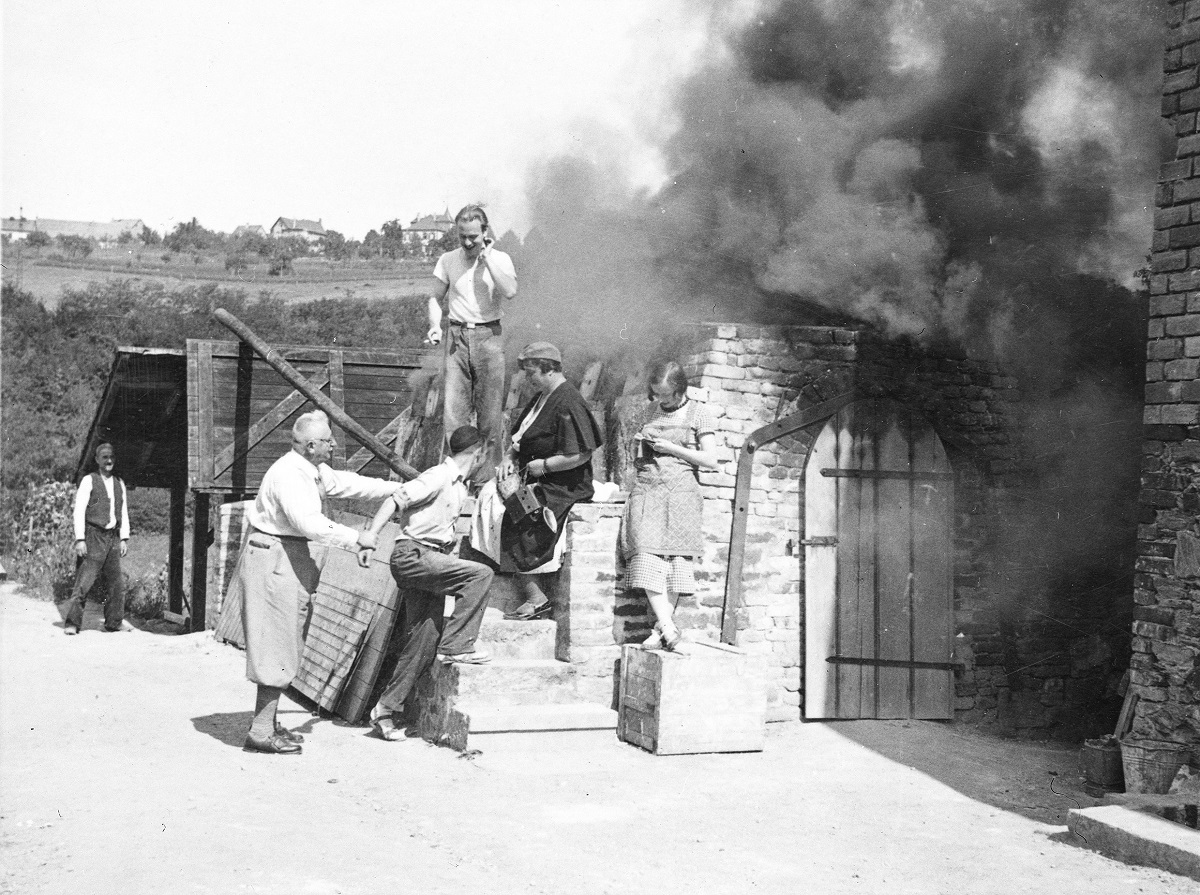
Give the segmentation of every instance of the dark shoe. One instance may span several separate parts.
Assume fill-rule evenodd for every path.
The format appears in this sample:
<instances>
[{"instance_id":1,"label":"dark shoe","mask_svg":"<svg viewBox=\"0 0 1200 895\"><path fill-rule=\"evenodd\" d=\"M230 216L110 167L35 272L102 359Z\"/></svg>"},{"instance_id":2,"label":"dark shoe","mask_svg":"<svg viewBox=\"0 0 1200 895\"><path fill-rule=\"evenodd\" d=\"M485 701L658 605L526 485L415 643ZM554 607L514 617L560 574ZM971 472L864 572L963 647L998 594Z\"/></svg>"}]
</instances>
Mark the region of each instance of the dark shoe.
<instances>
[{"instance_id":1,"label":"dark shoe","mask_svg":"<svg viewBox=\"0 0 1200 895\"><path fill-rule=\"evenodd\" d=\"M291 741L278 734L265 738L260 738L248 732L242 751L270 754L299 754L303 750L299 744Z\"/></svg>"},{"instance_id":2,"label":"dark shoe","mask_svg":"<svg viewBox=\"0 0 1200 895\"><path fill-rule=\"evenodd\" d=\"M79 633L79 629L77 625L68 622L64 626L64 633L67 635L76 635Z\"/></svg>"},{"instance_id":3,"label":"dark shoe","mask_svg":"<svg viewBox=\"0 0 1200 895\"><path fill-rule=\"evenodd\" d=\"M276 723L275 730L275 735L294 743L299 744L304 742L304 736L298 733L285 728L283 725Z\"/></svg>"},{"instance_id":4,"label":"dark shoe","mask_svg":"<svg viewBox=\"0 0 1200 895\"><path fill-rule=\"evenodd\" d=\"M509 620L526 620L547 619L552 617L553 607L551 601L547 600L539 605L528 602L523 603L515 610L504 614L504 619Z\"/></svg>"}]
</instances>

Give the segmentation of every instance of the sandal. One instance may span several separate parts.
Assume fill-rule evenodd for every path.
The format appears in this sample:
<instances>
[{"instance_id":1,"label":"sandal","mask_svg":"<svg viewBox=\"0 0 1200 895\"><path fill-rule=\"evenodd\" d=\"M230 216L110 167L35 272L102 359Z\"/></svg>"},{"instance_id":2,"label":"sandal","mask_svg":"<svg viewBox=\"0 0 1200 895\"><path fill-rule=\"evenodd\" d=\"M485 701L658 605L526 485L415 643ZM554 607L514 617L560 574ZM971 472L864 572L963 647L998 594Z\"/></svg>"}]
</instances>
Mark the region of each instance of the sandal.
<instances>
[{"instance_id":1,"label":"sandal","mask_svg":"<svg viewBox=\"0 0 1200 895\"><path fill-rule=\"evenodd\" d=\"M661 636L662 642L662 648L667 651L674 651L682 641L683 637L681 631L677 628L673 628L668 631L664 631Z\"/></svg>"},{"instance_id":2,"label":"sandal","mask_svg":"<svg viewBox=\"0 0 1200 895\"><path fill-rule=\"evenodd\" d=\"M552 617L553 605L549 599L540 604L534 604L530 602L523 603L514 610L503 615L506 620L528 620L547 619Z\"/></svg>"}]
</instances>

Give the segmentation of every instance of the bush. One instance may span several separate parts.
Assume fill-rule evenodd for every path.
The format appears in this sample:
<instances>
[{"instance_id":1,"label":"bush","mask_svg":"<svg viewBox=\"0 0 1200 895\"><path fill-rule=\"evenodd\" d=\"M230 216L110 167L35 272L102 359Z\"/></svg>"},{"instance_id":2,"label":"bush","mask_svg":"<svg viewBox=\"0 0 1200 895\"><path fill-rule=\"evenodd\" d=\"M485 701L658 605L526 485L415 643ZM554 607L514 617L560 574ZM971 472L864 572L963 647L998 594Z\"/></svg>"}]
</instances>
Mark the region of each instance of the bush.
<instances>
[{"instance_id":1,"label":"bush","mask_svg":"<svg viewBox=\"0 0 1200 895\"><path fill-rule=\"evenodd\" d=\"M248 269L249 263L247 256L239 252L227 255L225 262L225 270L239 274L244 272Z\"/></svg>"},{"instance_id":2,"label":"bush","mask_svg":"<svg viewBox=\"0 0 1200 895\"><path fill-rule=\"evenodd\" d=\"M50 482L27 488L20 511L6 514L3 533L4 553L11 558L10 576L27 584L30 593L46 600L64 598L69 595L76 566L76 558L73 549L74 537L72 516L75 488L70 482Z\"/></svg>"}]
</instances>

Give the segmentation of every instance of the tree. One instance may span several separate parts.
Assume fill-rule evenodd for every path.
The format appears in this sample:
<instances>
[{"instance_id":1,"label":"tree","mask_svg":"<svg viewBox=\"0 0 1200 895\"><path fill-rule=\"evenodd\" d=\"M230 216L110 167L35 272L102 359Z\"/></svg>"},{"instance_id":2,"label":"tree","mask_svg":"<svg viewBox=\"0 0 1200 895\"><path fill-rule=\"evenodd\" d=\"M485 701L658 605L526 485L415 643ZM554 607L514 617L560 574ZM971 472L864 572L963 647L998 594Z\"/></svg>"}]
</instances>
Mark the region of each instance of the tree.
<instances>
[{"instance_id":1,"label":"tree","mask_svg":"<svg viewBox=\"0 0 1200 895\"><path fill-rule=\"evenodd\" d=\"M147 226L143 225L139 238L143 245L147 247L157 246L162 243L162 239L158 232L151 229Z\"/></svg>"},{"instance_id":2,"label":"tree","mask_svg":"<svg viewBox=\"0 0 1200 895\"><path fill-rule=\"evenodd\" d=\"M118 245L126 245L132 242L134 238L132 232L128 230L122 230L117 239Z\"/></svg>"},{"instance_id":3,"label":"tree","mask_svg":"<svg viewBox=\"0 0 1200 895\"><path fill-rule=\"evenodd\" d=\"M247 270L249 263L247 256L243 253L239 252L228 254L225 260L225 269L236 274L241 274Z\"/></svg>"},{"instance_id":4,"label":"tree","mask_svg":"<svg viewBox=\"0 0 1200 895\"><path fill-rule=\"evenodd\" d=\"M394 219L383 224L381 228L380 252L393 260L404 252L403 229L398 219Z\"/></svg>"},{"instance_id":5,"label":"tree","mask_svg":"<svg viewBox=\"0 0 1200 895\"><path fill-rule=\"evenodd\" d=\"M173 231L163 239L164 246L172 251L177 253L187 251L205 251L210 249L218 243L220 238L217 234L199 224L194 216L191 221L178 223Z\"/></svg>"},{"instance_id":6,"label":"tree","mask_svg":"<svg viewBox=\"0 0 1200 895\"><path fill-rule=\"evenodd\" d=\"M320 253L330 260L341 260L348 257L347 242L343 234L334 230L327 230L325 236L320 239Z\"/></svg>"},{"instance_id":7,"label":"tree","mask_svg":"<svg viewBox=\"0 0 1200 895\"><path fill-rule=\"evenodd\" d=\"M94 250L91 241L81 236L73 235L62 235L58 237L59 245L69 258L74 258L79 257L86 258Z\"/></svg>"},{"instance_id":8,"label":"tree","mask_svg":"<svg viewBox=\"0 0 1200 895\"><path fill-rule=\"evenodd\" d=\"M43 231L34 231L29 233L26 239L26 244L32 248L40 249L50 244L51 240L50 236Z\"/></svg>"}]
</instances>

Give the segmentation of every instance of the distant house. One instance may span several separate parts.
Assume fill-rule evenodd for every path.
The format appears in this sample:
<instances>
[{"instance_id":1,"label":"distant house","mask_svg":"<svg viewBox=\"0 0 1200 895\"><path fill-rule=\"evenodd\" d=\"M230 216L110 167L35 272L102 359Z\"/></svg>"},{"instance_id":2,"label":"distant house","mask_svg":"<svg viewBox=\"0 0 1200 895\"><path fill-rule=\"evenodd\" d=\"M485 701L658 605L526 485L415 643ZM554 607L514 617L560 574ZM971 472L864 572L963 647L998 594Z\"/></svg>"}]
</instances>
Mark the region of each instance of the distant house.
<instances>
[{"instance_id":1,"label":"distant house","mask_svg":"<svg viewBox=\"0 0 1200 895\"><path fill-rule=\"evenodd\" d=\"M407 247L426 249L431 243L439 242L444 235L452 230L455 225L447 210L437 215L426 215L414 218L403 232L402 239Z\"/></svg>"},{"instance_id":2,"label":"distant house","mask_svg":"<svg viewBox=\"0 0 1200 895\"><path fill-rule=\"evenodd\" d=\"M236 227L232 233L232 237L236 239L244 237L256 237L267 238L269 234L267 230L261 225L244 224Z\"/></svg>"},{"instance_id":3,"label":"distant house","mask_svg":"<svg viewBox=\"0 0 1200 895\"><path fill-rule=\"evenodd\" d=\"M36 221L31 219L7 217L0 220L0 227L3 237L18 241L27 238L30 233L36 230Z\"/></svg>"},{"instance_id":4,"label":"distant house","mask_svg":"<svg viewBox=\"0 0 1200 895\"><path fill-rule=\"evenodd\" d=\"M326 231L320 219L314 221L310 220L279 217L270 229L270 236L276 238L299 237L311 243L317 242L326 236Z\"/></svg>"},{"instance_id":5,"label":"distant house","mask_svg":"<svg viewBox=\"0 0 1200 895\"><path fill-rule=\"evenodd\" d=\"M128 232L135 238L140 236L144 225L142 219L116 219L110 222L88 222L41 218L30 220L7 218L3 220L4 233L17 238L26 238L29 232L38 231L45 233L52 238L62 236L77 236L96 241L102 245L115 244L123 232ZM24 228L10 230L10 226ZM19 232L25 236L15 236Z\"/></svg>"}]
</instances>

